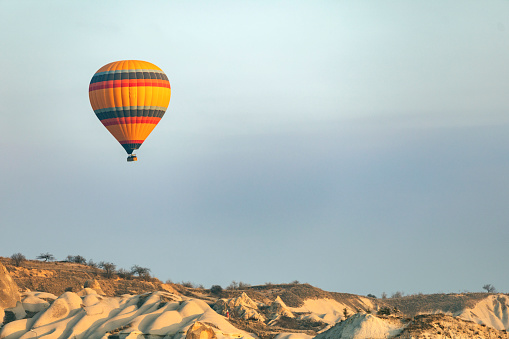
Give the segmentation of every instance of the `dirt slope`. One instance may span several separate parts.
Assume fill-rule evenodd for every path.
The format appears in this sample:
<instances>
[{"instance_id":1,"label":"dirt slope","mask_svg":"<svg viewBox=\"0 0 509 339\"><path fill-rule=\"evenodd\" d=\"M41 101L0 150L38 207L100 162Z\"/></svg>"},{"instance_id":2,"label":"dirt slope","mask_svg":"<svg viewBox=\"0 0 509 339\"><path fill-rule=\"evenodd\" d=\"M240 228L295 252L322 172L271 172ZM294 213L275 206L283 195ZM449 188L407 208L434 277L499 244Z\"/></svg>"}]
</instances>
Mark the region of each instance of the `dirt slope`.
<instances>
[{"instance_id":1,"label":"dirt slope","mask_svg":"<svg viewBox=\"0 0 509 339\"><path fill-rule=\"evenodd\" d=\"M168 290L173 291L172 287L162 283L156 279L145 281L138 279L122 279L117 276L111 278L107 278L103 270L79 264L64 262L45 262L34 260L28 260L22 263L20 267L14 266L9 258L0 257L0 263L4 264L13 279L22 291L26 290L47 292L58 296L67 291L78 291L82 289L86 281L96 279L107 296L118 296L124 294L141 294L147 292L161 291Z\"/></svg>"}]
</instances>

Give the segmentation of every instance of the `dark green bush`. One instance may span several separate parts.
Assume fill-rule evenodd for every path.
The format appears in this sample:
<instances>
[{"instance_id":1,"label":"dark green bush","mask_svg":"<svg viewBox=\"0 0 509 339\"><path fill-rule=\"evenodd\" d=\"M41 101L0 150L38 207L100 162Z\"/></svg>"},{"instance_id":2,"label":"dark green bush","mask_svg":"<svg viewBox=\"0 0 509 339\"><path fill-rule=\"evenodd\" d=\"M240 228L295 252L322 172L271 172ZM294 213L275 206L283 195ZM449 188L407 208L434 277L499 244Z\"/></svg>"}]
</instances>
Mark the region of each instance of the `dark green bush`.
<instances>
[{"instance_id":1,"label":"dark green bush","mask_svg":"<svg viewBox=\"0 0 509 339\"><path fill-rule=\"evenodd\" d=\"M391 311L389 307L383 307L378 310L377 315L387 315L387 316L391 314Z\"/></svg>"},{"instance_id":2,"label":"dark green bush","mask_svg":"<svg viewBox=\"0 0 509 339\"><path fill-rule=\"evenodd\" d=\"M210 290L212 292L210 293L216 294L220 294L223 290L223 288L219 285L213 285Z\"/></svg>"}]
</instances>

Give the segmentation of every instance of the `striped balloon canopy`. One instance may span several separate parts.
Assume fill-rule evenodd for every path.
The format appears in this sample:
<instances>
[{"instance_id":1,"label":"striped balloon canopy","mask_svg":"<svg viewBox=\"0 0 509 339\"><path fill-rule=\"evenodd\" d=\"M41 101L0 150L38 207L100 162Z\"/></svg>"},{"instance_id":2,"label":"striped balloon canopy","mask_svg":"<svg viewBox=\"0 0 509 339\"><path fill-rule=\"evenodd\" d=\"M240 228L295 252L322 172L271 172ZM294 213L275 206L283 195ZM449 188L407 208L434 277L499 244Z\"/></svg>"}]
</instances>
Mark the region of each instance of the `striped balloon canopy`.
<instances>
[{"instance_id":1,"label":"striped balloon canopy","mask_svg":"<svg viewBox=\"0 0 509 339\"><path fill-rule=\"evenodd\" d=\"M91 79L89 90L89 96L92 107L96 115L101 122L123 147L129 155L128 161L138 160L132 151L139 149L145 140L162 118L169 104L171 93L170 83L166 75L160 68L153 64L145 61L131 60L124 60L107 64L98 70Z\"/></svg>"}]
</instances>

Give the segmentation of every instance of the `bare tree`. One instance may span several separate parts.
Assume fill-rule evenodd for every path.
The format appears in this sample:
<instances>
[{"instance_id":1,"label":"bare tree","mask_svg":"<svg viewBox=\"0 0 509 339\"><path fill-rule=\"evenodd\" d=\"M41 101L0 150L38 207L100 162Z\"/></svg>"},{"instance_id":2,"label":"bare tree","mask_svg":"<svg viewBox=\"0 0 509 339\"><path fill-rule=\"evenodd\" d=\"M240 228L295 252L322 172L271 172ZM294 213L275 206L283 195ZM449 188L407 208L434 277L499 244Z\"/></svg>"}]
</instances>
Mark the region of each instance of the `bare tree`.
<instances>
[{"instance_id":1,"label":"bare tree","mask_svg":"<svg viewBox=\"0 0 509 339\"><path fill-rule=\"evenodd\" d=\"M400 291L398 291L394 293L391 296L391 298L399 298L403 297L404 293Z\"/></svg>"},{"instance_id":2,"label":"bare tree","mask_svg":"<svg viewBox=\"0 0 509 339\"><path fill-rule=\"evenodd\" d=\"M43 259L46 262L55 260L55 257L53 255L48 252L46 253L42 253L38 256L35 258L39 259Z\"/></svg>"},{"instance_id":3,"label":"bare tree","mask_svg":"<svg viewBox=\"0 0 509 339\"><path fill-rule=\"evenodd\" d=\"M245 283L241 281L241 282L238 283L238 289L246 289L250 287L251 287L251 285L247 283Z\"/></svg>"},{"instance_id":4,"label":"bare tree","mask_svg":"<svg viewBox=\"0 0 509 339\"><path fill-rule=\"evenodd\" d=\"M494 286L490 284L487 284L482 287L482 288L486 290L488 294L489 293L496 293L496 290Z\"/></svg>"},{"instance_id":5,"label":"bare tree","mask_svg":"<svg viewBox=\"0 0 509 339\"><path fill-rule=\"evenodd\" d=\"M239 288L239 284L234 280L233 280L230 285L225 288L228 290L235 290Z\"/></svg>"},{"instance_id":6,"label":"bare tree","mask_svg":"<svg viewBox=\"0 0 509 339\"><path fill-rule=\"evenodd\" d=\"M21 266L21 265L25 260L26 262L26 257L21 253L14 253L10 258L15 266Z\"/></svg>"},{"instance_id":7,"label":"bare tree","mask_svg":"<svg viewBox=\"0 0 509 339\"><path fill-rule=\"evenodd\" d=\"M146 279L150 278L150 272L151 270L149 268L143 267L136 265L135 265L131 267L131 273L134 274L138 275L141 278Z\"/></svg>"},{"instance_id":8,"label":"bare tree","mask_svg":"<svg viewBox=\"0 0 509 339\"><path fill-rule=\"evenodd\" d=\"M101 261L98 266L106 271L106 277L111 278L115 272L116 270L116 265L110 262L105 262Z\"/></svg>"}]
</instances>

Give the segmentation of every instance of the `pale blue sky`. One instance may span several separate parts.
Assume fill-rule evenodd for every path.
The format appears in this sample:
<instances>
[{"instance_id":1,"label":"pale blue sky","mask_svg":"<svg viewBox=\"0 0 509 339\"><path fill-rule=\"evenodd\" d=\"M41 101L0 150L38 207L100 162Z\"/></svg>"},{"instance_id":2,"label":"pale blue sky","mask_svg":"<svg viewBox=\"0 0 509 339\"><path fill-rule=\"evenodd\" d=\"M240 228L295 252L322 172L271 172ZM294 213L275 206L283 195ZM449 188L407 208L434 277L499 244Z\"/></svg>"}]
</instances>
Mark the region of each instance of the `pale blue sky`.
<instances>
[{"instance_id":1,"label":"pale blue sky","mask_svg":"<svg viewBox=\"0 0 509 339\"><path fill-rule=\"evenodd\" d=\"M486 282L509 293L509 210L506 205L509 200L509 1L404 1L0 1L0 62L2 66L0 143L2 150L0 193L1 257L21 252L31 259L43 252L51 252L59 259L78 254L96 261L110 261L126 269L135 264L147 267L160 279L226 286L233 280L254 284L299 280L332 291L362 294L479 291ZM138 163L127 163L125 151L97 120L88 101L88 84L95 71L108 62L125 59L152 61L166 72L172 85L172 100L164 118L140 149Z\"/></svg>"}]
</instances>

